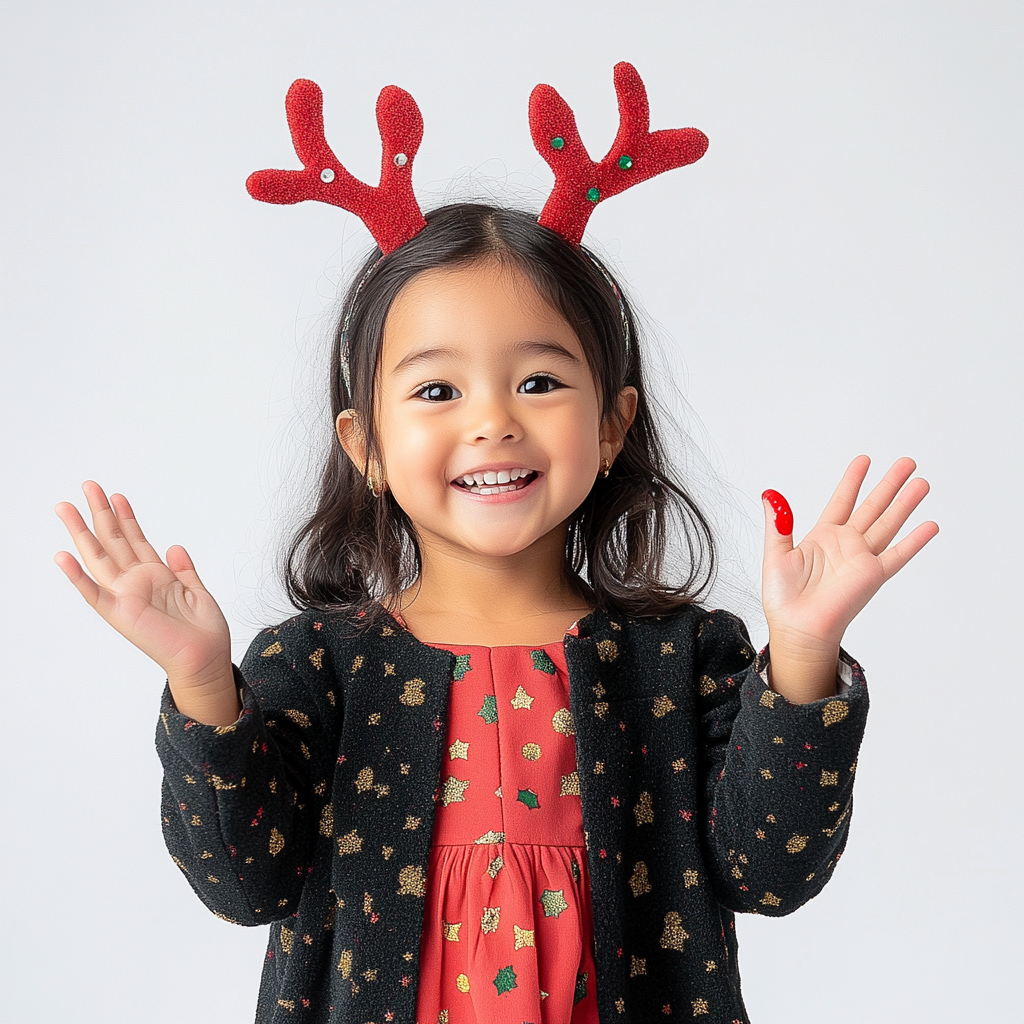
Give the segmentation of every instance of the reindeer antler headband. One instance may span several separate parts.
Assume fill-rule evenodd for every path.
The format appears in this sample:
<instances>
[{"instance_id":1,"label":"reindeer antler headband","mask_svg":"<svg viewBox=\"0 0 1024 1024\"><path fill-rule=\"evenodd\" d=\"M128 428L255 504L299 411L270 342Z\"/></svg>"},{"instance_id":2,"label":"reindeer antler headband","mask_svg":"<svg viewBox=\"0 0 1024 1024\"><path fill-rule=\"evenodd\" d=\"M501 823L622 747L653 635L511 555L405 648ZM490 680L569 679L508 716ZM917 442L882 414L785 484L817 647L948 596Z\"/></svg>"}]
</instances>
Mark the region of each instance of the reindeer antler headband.
<instances>
[{"instance_id":1,"label":"reindeer antler headband","mask_svg":"<svg viewBox=\"0 0 1024 1024\"><path fill-rule=\"evenodd\" d=\"M412 190L411 169L423 132L423 118L411 94L393 85L382 89L375 111L382 140L381 180L376 188L351 176L325 141L321 89L314 82L301 79L293 83L286 96L286 114L295 149L305 169L254 171L245 184L253 198L282 205L315 200L339 206L356 214L364 221L385 256L418 234L427 225ZM709 139L695 128L649 132L649 108L645 86L635 68L623 61L613 68L621 124L611 149L599 163L592 160L580 138L572 110L551 86L537 85L530 96L529 119L534 145L555 174L555 185L537 221L578 247L591 213L601 201L662 172L695 162L705 153Z\"/></svg>"},{"instance_id":2,"label":"reindeer antler headband","mask_svg":"<svg viewBox=\"0 0 1024 1024\"><path fill-rule=\"evenodd\" d=\"M411 168L423 134L423 118L411 94L395 86L386 86L379 95L376 111L383 147L380 185L372 187L351 176L334 154L324 138L321 89L314 83L300 78L290 87L286 100L287 118L296 152L305 167L302 171L265 170L252 173L245 184L253 198L284 205L311 199L337 205L361 217L385 255L415 236L427 224L412 191ZM599 202L662 172L695 162L707 151L708 139L700 130L689 128L649 132L649 108L645 86L633 65L622 61L614 67L614 81L621 123L611 149L599 163L590 158L580 138L572 111L553 87L539 84L530 94L529 119L534 144L555 174L555 185L538 221L578 246L590 215Z\"/></svg>"}]
</instances>

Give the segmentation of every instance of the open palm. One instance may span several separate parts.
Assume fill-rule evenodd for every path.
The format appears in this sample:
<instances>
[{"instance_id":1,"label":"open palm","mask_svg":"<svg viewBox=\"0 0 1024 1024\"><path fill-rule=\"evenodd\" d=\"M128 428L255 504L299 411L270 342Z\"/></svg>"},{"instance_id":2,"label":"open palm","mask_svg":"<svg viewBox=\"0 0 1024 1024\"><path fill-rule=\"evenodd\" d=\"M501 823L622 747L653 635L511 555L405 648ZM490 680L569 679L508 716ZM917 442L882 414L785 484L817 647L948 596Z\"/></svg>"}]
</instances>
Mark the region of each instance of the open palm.
<instances>
[{"instance_id":1,"label":"open palm","mask_svg":"<svg viewBox=\"0 0 1024 1024\"><path fill-rule=\"evenodd\" d=\"M69 532L89 574L68 551L59 552L54 559L82 595L106 621L172 676L199 684L230 674L230 638L227 624L216 602L203 586L185 549L177 545L169 549L165 563L146 539L125 496L112 494L109 504L101 487L91 480L82 485L94 520L92 532L74 505L62 501L55 510Z\"/></svg>"},{"instance_id":2,"label":"open palm","mask_svg":"<svg viewBox=\"0 0 1024 1024\"><path fill-rule=\"evenodd\" d=\"M859 456L851 463L815 526L795 547L791 534L781 533L775 526L771 499L765 499L767 525L762 577L762 598L770 633L806 638L808 642L839 643L847 626L881 586L910 560L939 530L934 521L921 524L894 546L889 545L929 490L928 482L919 478L906 483L917 464L910 458L898 459L861 504L855 508L857 497L871 461L867 456Z\"/></svg>"}]
</instances>

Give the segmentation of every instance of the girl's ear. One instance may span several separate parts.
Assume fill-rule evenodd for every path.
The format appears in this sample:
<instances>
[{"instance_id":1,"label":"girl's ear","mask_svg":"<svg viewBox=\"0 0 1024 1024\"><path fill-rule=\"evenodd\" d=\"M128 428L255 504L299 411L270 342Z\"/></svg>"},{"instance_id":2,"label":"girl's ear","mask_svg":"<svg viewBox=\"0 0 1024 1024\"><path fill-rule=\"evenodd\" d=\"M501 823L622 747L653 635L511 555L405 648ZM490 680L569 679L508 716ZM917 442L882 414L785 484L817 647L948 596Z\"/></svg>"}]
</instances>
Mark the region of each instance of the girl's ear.
<instances>
[{"instance_id":1,"label":"girl's ear","mask_svg":"<svg viewBox=\"0 0 1024 1024\"><path fill-rule=\"evenodd\" d=\"M364 432L358 418L358 413L353 409L347 409L339 413L336 419L336 431L340 445L351 460L359 473L363 473L366 468L366 440Z\"/></svg>"},{"instance_id":2,"label":"girl's ear","mask_svg":"<svg viewBox=\"0 0 1024 1024\"><path fill-rule=\"evenodd\" d=\"M615 410L602 421L599 438L602 458L607 458L610 464L621 452L626 434L635 417L638 403L638 393L635 387L627 386L617 396Z\"/></svg>"}]
</instances>

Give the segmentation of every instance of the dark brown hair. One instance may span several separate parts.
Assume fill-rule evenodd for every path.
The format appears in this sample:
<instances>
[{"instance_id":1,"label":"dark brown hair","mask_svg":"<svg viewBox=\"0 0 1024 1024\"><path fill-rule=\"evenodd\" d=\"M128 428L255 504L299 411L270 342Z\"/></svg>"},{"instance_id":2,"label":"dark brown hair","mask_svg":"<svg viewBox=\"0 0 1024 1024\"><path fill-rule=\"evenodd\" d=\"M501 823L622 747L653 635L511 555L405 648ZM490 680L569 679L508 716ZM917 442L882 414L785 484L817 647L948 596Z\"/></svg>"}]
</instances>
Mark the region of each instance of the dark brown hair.
<instances>
[{"instance_id":1,"label":"dark brown hair","mask_svg":"<svg viewBox=\"0 0 1024 1024\"><path fill-rule=\"evenodd\" d=\"M632 386L639 392L636 416L607 478L598 477L586 499L569 519L564 566L567 578L585 600L611 613L640 617L665 615L694 600L714 579L718 556L710 524L684 488L671 477L646 390L633 312L603 264L587 249L575 247L524 212L462 202L428 213L425 229L383 259L379 249L369 255L345 296L335 331L330 371L331 423L343 409L355 409L367 435L368 460L382 461L374 431L375 382L387 315L396 296L413 277L426 270L494 259L518 268L575 330L595 379L604 415L615 414L615 399L623 387ZM323 468L315 511L296 533L286 553L285 584L295 606L373 612L379 600L396 597L419 576L420 558L414 526L388 491L374 499L361 473L333 438ZM685 544L684 580L672 585L663 579L670 529ZM342 362L347 347L350 387L346 384Z\"/></svg>"}]
</instances>

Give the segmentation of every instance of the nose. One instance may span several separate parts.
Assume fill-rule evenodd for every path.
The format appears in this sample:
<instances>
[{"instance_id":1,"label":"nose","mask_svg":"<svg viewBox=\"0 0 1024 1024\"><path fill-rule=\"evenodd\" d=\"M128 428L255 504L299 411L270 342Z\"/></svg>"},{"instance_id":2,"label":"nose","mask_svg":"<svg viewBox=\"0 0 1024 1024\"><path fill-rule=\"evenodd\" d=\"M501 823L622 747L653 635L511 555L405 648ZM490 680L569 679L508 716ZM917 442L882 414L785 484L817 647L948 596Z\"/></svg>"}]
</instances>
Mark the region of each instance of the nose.
<instances>
[{"instance_id":1,"label":"nose","mask_svg":"<svg viewBox=\"0 0 1024 1024\"><path fill-rule=\"evenodd\" d=\"M468 415L467 428L474 442L518 440L522 437L523 430L518 418L513 400L508 396L487 388L466 406Z\"/></svg>"}]
</instances>

